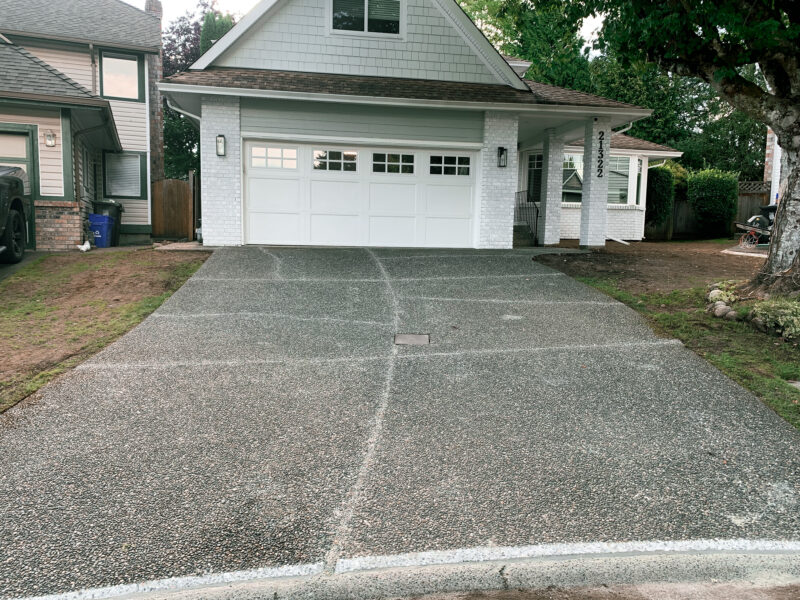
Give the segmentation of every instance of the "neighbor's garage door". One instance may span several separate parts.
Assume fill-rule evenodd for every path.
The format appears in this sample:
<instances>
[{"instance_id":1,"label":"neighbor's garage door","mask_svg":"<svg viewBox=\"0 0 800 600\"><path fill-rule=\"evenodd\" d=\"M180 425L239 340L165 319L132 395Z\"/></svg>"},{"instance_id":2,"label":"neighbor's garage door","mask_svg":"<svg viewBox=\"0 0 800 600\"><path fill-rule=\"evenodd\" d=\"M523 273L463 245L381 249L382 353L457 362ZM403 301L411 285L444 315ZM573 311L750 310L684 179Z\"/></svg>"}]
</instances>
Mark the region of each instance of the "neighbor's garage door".
<instances>
[{"instance_id":1,"label":"neighbor's garage door","mask_svg":"<svg viewBox=\"0 0 800 600\"><path fill-rule=\"evenodd\" d=\"M462 151L335 146L323 144L305 145L273 142L247 141L245 145L245 239L248 244L333 245L427 247L473 247L475 172L475 154Z\"/></svg>"}]
</instances>

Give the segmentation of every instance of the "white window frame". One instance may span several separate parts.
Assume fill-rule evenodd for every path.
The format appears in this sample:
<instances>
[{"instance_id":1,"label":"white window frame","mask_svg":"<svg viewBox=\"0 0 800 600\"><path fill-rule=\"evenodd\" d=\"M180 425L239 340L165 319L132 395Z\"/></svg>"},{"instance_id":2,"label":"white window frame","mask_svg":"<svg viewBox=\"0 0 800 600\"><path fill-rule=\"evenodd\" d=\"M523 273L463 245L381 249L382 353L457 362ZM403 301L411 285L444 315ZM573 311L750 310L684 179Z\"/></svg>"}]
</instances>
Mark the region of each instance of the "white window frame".
<instances>
[{"instance_id":1,"label":"white window frame","mask_svg":"<svg viewBox=\"0 0 800 600\"><path fill-rule=\"evenodd\" d=\"M407 0L400 0L399 25L399 34L372 32L366 31L368 24L368 0L364 0L365 4L365 31L359 31L341 30L333 28L333 0L325 0L326 20L326 35L339 35L358 38L387 39L404 41L406 38L407 6Z\"/></svg>"},{"instance_id":2,"label":"white window frame","mask_svg":"<svg viewBox=\"0 0 800 600\"><path fill-rule=\"evenodd\" d=\"M458 154L428 153L428 166L426 175L433 177L473 177L475 165L472 156L464 154ZM452 165L445 163L445 158L452 156L456 158L456 163ZM444 167L455 167L456 173L444 173ZM431 161L433 157L442 157L442 164L435 164ZM432 173L431 168L440 167L443 171L440 173ZM465 175L458 172L459 168L467 167L468 171ZM459 159L466 158L468 162L466 165L459 164Z\"/></svg>"},{"instance_id":3,"label":"white window frame","mask_svg":"<svg viewBox=\"0 0 800 600\"><path fill-rule=\"evenodd\" d=\"M362 151L354 148L328 147L314 145L311 149L310 164L310 169L313 174L330 173L348 175L352 175L360 172L362 159ZM317 152L341 152L343 156L341 161L335 159L334 162L341 162L342 166L342 170L332 170L326 167L326 169L316 169L314 165ZM344 170L344 153L352 153L356 155L355 166L355 170ZM330 159L326 159L326 162L330 163Z\"/></svg>"},{"instance_id":4,"label":"white window frame","mask_svg":"<svg viewBox=\"0 0 800 600\"><path fill-rule=\"evenodd\" d=\"M248 167L254 169L264 169L284 171L297 171L299 167L300 155L299 148L295 146L286 146L270 144L253 143L249 147L248 155L246 158ZM264 158L264 166L258 166L253 164L254 157L252 151L257 148L263 148L265 153ZM270 150L276 150L280 151L280 157L269 157ZM281 161L281 166L269 166L270 159ZM295 153L294 159L283 155L287 150ZM294 161L295 165L292 167L283 165L287 161Z\"/></svg>"},{"instance_id":5,"label":"white window frame","mask_svg":"<svg viewBox=\"0 0 800 600\"><path fill-rule=\"evenodd\" d=\"M370 162L369 167L371 175L380 176L413 176L418 174L418 163L416 154L408 151L394 150L372 150L370 153ZM400 162L396 163L390 163L388 159L389 155L400 155ZM389 164L398 164L399 171L395 173L388 171ZM384 164L386 171L374 171L374 164ZM374 161L374 154L383 154L387 160L381 161ZM402 171L403 166L409 166L413 167L410 173ZM411 156L413 160L409 163L403 161L403 156Z\"/></svg>"}]
</instances>

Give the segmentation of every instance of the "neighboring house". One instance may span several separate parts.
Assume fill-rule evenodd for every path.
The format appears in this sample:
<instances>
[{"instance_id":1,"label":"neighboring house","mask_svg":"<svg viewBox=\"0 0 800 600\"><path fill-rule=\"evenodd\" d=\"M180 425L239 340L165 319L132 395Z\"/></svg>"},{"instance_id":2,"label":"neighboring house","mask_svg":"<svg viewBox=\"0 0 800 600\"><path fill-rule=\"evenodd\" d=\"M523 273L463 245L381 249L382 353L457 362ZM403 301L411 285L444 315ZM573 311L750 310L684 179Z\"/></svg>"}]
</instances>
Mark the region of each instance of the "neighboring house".
<instances>
[{"instance_id":1,"label":"neighboring house","mask_svg":"<svg viewBox=\"0 0 800 600\"><path fill-rule=\"evenodd\" d=\"M637 226L622 236L640 239L645 198L630 191L631 157L648 153L614 147L611 130L651 115L648 109L520 79L531 63L499 55L454 0L263 0L186 72L167 78L159 86L171 105L200 124L203 230L206 245L264 244L506 248L512 246L515 194L528 186L527 162L538 155L540 202L540 241L554 245L564 233L590 247L603 246L615 220L608 206L609 186L620 194L623 179L628 176L625 201L637 215ZM585 138L581 148L566 148L569 154L583 154L578 178L563 185L565 144ZM572 187L581 192L580 209L561 208ZM629 156L628 173L623 174L624 160L615 156Z\"/></svg>"},{"instance_id":2,"label":"neighboring house","mask_svg":"<svg viewBox=\"0 0 800 600\"><path fill-rule=\"evenodd\" d=\"M163 143L161 105L156 83L161 76L161 6L159 0L148 0L146 13L118 0L0 0L0 164L21 165L29 174L30 200L35 208L35 222L28 224L29 246L45 250L66 250L85 240L87 216L94 200L113 199L123 203L122 234L150 234L150 180L163 178Z\"/></svg>"}]
</instances>

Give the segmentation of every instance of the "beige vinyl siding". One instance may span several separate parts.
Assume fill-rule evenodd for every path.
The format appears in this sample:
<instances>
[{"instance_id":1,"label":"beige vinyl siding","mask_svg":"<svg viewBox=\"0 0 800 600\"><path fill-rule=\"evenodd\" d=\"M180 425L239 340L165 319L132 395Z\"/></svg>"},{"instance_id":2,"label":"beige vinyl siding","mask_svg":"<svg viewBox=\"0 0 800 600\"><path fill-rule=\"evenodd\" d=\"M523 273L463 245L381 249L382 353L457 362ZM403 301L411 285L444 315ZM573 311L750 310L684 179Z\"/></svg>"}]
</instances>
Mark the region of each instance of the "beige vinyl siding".
<instances>
[{"instance_id":1,"label":"beige vinyl siding","mask_svg":"<svg viewBox=\"0 0 800 600\"><path fill-rule=\"evenodd\" d=\"M124 205L124 211L122 217L122 225L150 225L148 203L148 199L135 200L127 199L123 199L118 201Z\"/></svg>"},{"instance_id":2,"label":"beige vinyl siding","mask_svg":"<svg viewBox=\"0 0 800 600\"><path fill-rule=\"evenodd\" d=\"M92 92L92 68L91 59L88 47L78 50L69 50L40 46L26 46L25 48L32 54L63 73Z\"/></svg>"},{"instance_id":3,"label":"beige vinyl siding","mask_svg":"<svg viewBox=\"0 0 800 600\"><path fill-rule=\"evenodd\" d=\"M148 119L146 102L136 102L109 100L123 150L144 152L149 151L147 137Z\"/></svg>"},{"instance_id":4,"label":"beige vinyl siding","mask_svg":"<svg viewBox=\"0 0 800 600\"><path fill-rule=\"evenodd\" d=\"M275 100L243 99L241 101L241 127L244 132L268 135L273 134L348 138L481 143L483 139L484 115L476 111L464 111L389 107Z\"/></svg>"},{"instance_id":5,"label":"beige vinyl siding","mask_svg":"<svg viewBox=\"0 0 800 600\"><path fill-rule=\"evenodd\" d=\"M0 124L5 123L28 124L38 126L38 139L34 147L38 147L39 169L40 196L64 196L62 145L63 138L61 127L60 110L26 109L3 108L0 114ZM47 130L52 130L56 136L56 146L51 148L45 146L43 133Z\"/></svg>"}]
</instances>

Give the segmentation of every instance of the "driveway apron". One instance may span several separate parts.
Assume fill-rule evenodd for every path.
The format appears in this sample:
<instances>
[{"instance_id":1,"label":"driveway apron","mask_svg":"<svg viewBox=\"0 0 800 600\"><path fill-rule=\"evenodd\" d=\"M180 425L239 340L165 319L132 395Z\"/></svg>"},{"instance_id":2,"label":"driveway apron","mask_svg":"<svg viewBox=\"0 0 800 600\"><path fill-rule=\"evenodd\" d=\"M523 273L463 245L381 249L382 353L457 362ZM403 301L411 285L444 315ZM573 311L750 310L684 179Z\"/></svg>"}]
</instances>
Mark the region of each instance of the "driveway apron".
<instances>
[{"instance_id":1,"label":"driveway apron","mask_svg":"<svg viewBox=\"0 0 800 600\"><path fill-rule=\"evenodd\" d=\"M403 564L411 553L466 552L536 545L710 540L800 541L798 433L747 392L676 342L657 338L633 310L532 260L534 251L243 248L219 249L184 287L135 330L31 399L0 416L0 597L24 597L197 575L242 572L257 576L338 572ZM395 346L396 333L430 334L430 345Z\"/></svg>"}]
</instances>

